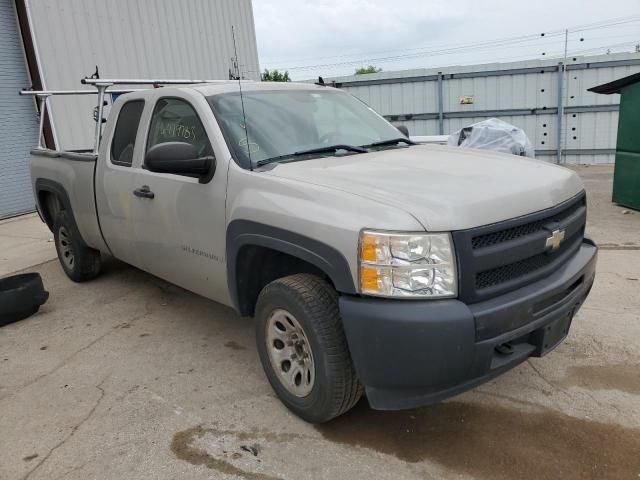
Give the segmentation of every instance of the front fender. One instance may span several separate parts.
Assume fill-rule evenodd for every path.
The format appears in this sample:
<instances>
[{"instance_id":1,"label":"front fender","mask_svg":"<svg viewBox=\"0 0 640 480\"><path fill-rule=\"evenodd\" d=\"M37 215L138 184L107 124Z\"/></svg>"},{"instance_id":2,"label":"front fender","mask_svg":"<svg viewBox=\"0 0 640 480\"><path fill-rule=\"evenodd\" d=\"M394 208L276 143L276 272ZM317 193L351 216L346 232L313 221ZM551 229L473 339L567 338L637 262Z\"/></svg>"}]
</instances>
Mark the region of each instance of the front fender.
<instances>
[{"instance_id":1,"label":"front fender","mask_svg":"<svg viewBox=\"0 0 640 480\"><path fill-rule=\"evenodd\" d=\"M248 220L237 219L228 224L226 239L227 263L227 273L230 296L234 306L240 311L237 271L239 253L243 247L249 245L269 248L301 259L315 266L327 275L331 280L337 291L344 293L355 294L356 290L348 262L344 255L334 248L320 241L280 228Z\"/></svg>"}]
</instances>

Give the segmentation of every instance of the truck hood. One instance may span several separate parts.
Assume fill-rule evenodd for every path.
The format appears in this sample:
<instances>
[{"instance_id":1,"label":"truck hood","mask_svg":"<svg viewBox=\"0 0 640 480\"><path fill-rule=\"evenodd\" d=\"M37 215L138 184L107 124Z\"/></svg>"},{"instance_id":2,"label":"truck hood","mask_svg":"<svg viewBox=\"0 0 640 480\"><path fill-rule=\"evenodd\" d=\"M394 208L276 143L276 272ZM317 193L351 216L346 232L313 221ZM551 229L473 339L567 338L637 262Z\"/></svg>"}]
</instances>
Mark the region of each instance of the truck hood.
<instances>
[{"instance_id":1,"label":"truck hood","mask_svg":"<svg viewBox=\"0 0 640 480\"><path fill-rule=\"evenodd\" d=\"M319 158L277 165L266 174L345 191L399 208L411 214L429 231L446 231L470 228L509 219L552 207L578 194L584 188L577 174L568 169L537 160L500 153L435 145L419 145L406 148L395 148L371 153Z\"/></svg>"}]
</instances>

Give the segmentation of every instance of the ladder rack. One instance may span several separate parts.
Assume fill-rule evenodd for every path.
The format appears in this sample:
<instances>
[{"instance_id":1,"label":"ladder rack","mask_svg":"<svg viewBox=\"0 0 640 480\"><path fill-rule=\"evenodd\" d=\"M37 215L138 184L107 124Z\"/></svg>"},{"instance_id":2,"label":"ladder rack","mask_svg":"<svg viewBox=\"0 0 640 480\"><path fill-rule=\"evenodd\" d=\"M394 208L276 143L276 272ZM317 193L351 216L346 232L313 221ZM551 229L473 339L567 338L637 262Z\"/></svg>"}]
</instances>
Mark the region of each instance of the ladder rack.
<instances>
[{"instance_id":1,"label":"ladder rack","mask_svg":"<svg viewBox=\"0 0 640 480\"><path fill-rule=\"evenodd\" d=\"M48 107L48 100L50 96L98 95L96 110L97 115L96 120L95 138L93 151L94 155L98 153L102 134L102 120L103 114L105 93L117 94L121 94L144 90L144 88L134 89L111 89L109 88L118 85L148 85L154 88L158 88L165 85L180 85L199 84L219 82L214 80L165 79L103 79L92 77L86 77L80 80L83 85L93 86L97 90L38 90L24 89L19 92L20 95L36 97L39 104L39 126L38 149L44 149L43 137L45 113Z\"/></svg>"},{"instance_id":2,"label":"ladder rack","mask_svg":"<svg viewBox=\"0 0 640 480\"><path fill-rule=\"evenodd\" d=\"M98 86L99 85L159 85L157 86L166 85L175 85L198 84L220 82L215 80L200 80L178 79L104 79L98 78L86 77L81 80L81 84Z\"/></svg>"}]
</instances>

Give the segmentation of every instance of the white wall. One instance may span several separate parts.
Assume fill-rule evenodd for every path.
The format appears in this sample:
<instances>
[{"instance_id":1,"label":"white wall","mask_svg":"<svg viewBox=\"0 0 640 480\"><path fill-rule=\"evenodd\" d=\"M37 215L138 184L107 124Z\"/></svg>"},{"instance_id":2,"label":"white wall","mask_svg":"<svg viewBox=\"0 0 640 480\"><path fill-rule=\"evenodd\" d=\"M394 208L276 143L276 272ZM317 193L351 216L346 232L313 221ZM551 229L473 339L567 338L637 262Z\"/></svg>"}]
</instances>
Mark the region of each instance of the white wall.
<instances>
[{"instance_id":1,"label":"white wall","mask_svg":"<svg viewBox=\"0 0 640 480\"><path fill-rule=\"evenodd\" d=\"M80 79L93 73L97 64L102 78L150 78L227 79L233 53L231 26L235 27L236 40L241 71L246 78L259 79L259 66L251 0L26 0L41 74L45 89L81 89ZM54 132L59 148L70 149L91 148L95 124L92 119L93 108L96 104L96 96L83 98L69 97L52 99L52 108Z\"/></svg>"}]
</instances>

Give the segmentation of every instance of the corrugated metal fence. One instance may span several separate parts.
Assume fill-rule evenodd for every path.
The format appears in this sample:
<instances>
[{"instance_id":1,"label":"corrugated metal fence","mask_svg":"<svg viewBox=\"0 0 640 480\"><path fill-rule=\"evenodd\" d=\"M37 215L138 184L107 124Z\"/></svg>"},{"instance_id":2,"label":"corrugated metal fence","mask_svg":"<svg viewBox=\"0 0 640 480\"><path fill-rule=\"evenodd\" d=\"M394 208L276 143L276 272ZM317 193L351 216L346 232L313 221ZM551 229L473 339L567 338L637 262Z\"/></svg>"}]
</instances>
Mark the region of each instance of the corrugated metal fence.
<instances>
[{"instance_id":1,"label":"corrugated metal fence","mask_svg":"<svg viewBox=\"0 0 640 480\"><path fill-rule=\"evenodd\" d=\"M542 60L391 72L335 78L336 86L346 90L360 98L388 119L405 124L412 135L434 135L451 133L465 126L487 118L496 117L524 129L535 146L537 157L555 162L561 148L561 163L613 163L616 138L619 95L597 95L586 91L591 87L640 71L640 54L629 53L584 57L569 57L564 71L557 60ZM563 106L563 115L559 114L559 105Z\"/></svg>"}]
</instances>

